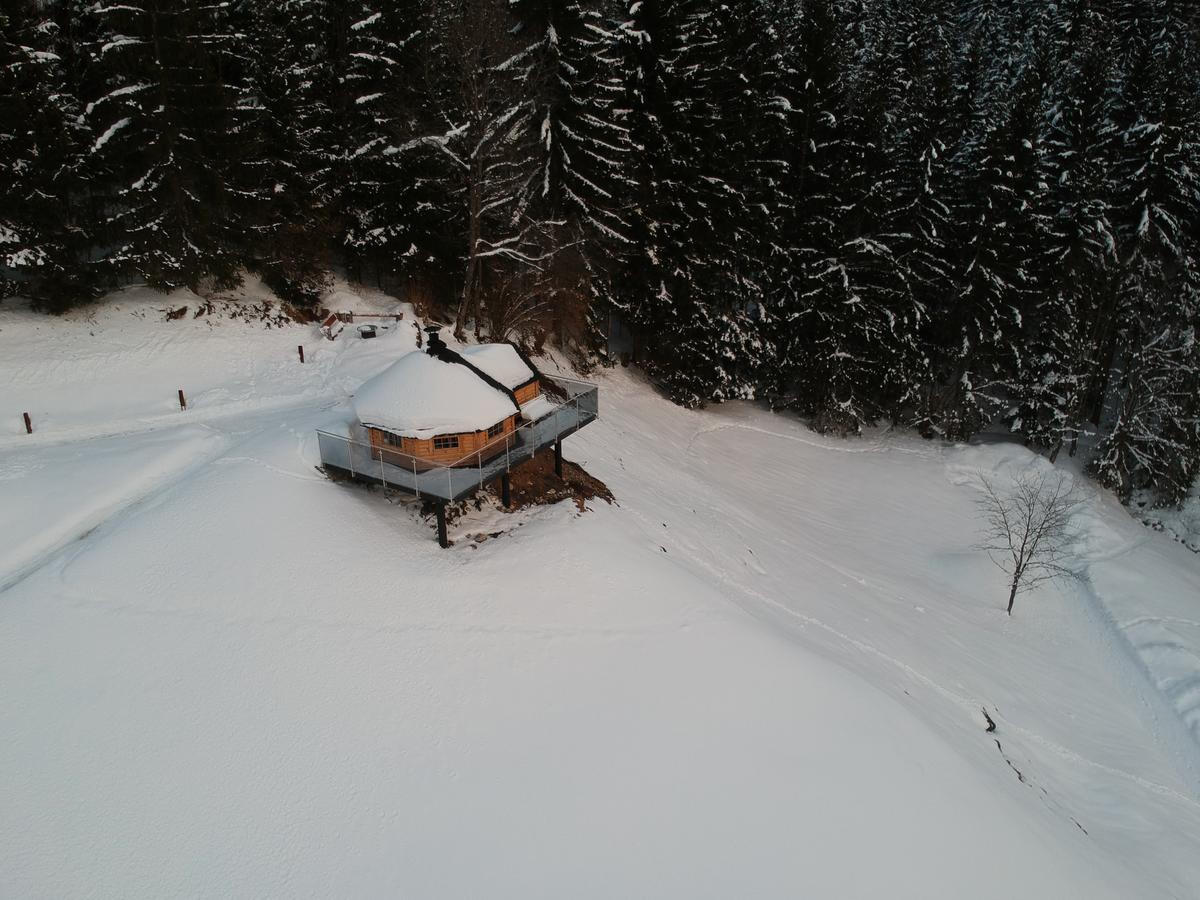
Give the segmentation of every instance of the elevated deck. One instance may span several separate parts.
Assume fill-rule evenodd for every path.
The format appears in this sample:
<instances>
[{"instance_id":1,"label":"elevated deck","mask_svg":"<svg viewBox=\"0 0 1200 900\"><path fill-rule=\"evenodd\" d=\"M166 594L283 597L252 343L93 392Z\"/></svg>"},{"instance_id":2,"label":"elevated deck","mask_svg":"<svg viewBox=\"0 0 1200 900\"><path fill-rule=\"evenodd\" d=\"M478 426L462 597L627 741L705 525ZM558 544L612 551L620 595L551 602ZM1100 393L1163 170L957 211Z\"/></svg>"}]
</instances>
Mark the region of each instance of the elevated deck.
<instances>
[{"instance_id":1,"label":"elevated deck","mask_svg":"<svg viewBox=\"0 0 1200 900\"><path fill-rule=\"evenodd\" d=\"M598 418L598 388L578 380L542 375L544 396L556 402L552 410L481 449L453 463L440 465L390 449L382 450L371 445L365 428L360 425L349 426L347 435L321 430L317 432L322 464L326 469L356 480L379 484L442 504L468 497L493 480L504 478L513 468L547 447L560 444L562 440Z\"/></svg>"}]
</instances>

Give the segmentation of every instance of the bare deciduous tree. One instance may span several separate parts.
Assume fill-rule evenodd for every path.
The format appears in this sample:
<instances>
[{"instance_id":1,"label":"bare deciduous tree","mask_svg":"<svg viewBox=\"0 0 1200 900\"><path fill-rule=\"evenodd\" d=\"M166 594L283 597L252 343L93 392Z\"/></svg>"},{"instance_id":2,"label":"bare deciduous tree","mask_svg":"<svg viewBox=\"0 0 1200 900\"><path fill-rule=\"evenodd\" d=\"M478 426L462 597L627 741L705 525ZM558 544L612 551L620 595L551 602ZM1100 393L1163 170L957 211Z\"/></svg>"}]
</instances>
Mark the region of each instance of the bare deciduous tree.
<instances>
[{"instance_id":1,"label":"bare deciduous tree","mask_svg":"<svg viewBox=\"0 0 1200 900\"><path fill-rule=\"evenodd\" d=\"M984 493L978 503L984 526L984 539L979 546L1008 577L1010 590L1006 612L1011 615L1016 596L1052 579L1074 574L1067 564L1075 535L1073 523L1082 498L1064 474L1019 475L1009 489L999 491L988 479L982 479Z\"/></svg>"}]
</instances>

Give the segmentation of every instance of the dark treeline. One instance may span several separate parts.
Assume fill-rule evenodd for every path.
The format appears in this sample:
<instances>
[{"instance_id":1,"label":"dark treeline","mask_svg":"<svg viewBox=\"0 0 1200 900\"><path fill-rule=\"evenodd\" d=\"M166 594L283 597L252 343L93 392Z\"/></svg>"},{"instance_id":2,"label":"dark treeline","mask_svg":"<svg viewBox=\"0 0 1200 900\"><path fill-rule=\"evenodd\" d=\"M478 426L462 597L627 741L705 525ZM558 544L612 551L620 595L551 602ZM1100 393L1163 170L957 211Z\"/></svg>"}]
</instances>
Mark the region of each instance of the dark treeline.
<instances>
[{"instance_id":1,"label":"dark treeline","mask_svg":"<svg viewBox=\"0 0 1200 900\"><path fill-rule=\"evenodd\" d=\"M248 269L293 303L314 303L332 267L383 285L484 335L533 338L550 333L583 351L606 355L611 322L633 337L633 354L681 404L755 396L810 417L816 427L850 433L883 418L959 440L999 422L1048 454L1087 452L1093 473L1123 497L1145 487L1167 502L1183 498L1200 470L1200 350L1195 339L1200 291L1200 6L1192 0L483 0L223 0L8 0L0 17L0 273L6 289L57 311L133 280L163 287L233 284Z\"/></svg>"}]
</instances>

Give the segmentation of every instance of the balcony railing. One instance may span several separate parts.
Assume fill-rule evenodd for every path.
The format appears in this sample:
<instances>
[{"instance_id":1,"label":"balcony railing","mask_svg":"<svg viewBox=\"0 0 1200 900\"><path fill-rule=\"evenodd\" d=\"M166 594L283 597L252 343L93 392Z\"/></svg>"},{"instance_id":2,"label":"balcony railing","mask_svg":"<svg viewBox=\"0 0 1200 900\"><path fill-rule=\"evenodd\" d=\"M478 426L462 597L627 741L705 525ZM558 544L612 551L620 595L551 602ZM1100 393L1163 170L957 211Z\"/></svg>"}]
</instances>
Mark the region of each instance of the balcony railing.
<instances>
[{"instance_id":1,"label":"balcony railing","mask_svg":"<svg viewBox=\"0 0 1200 900\"><path fill-rule=\"evenodd\" d=\"M526 460L598 418L598 389L593 385L573 379L542 375L543 395L558 402L551 411L450 464L438 464L391 449L372 446L365 428L357 424L349 426L347 435L317 430L322 466L357 479L376 483L436 501L453 502L472 494Z\"/></svg>"}]
</instances>

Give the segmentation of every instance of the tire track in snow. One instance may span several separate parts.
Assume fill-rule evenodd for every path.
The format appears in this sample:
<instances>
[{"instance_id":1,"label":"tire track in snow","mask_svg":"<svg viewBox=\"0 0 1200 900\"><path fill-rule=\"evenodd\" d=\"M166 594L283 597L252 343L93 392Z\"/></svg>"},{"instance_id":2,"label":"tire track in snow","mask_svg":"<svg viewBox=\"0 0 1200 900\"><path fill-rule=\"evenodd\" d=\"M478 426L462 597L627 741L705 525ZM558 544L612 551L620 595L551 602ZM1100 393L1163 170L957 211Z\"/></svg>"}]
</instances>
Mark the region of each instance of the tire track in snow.
<instances>
[{"instance_id":1,"label":"tire track in snow","mask_svg":"<svg viewBox=\"0 0 1200 900\"><path fill-rule=\"evenodd\" d=\"M232 451L255 438L274 425L276 421L259 419L246 431L230 432L220 431L209 422L174 423L172 427L199 426L217 438L219 445L176 466L164 469L148 480L139 480L134 487L112 495L67 522L56 536L7 573L0 573L0 596L28 578L96 531L142 509L196 475L206 467L218 463ZM289 402L270 412L278 416L312 405L314 400ZM234 419L247 414L244 410L233 411L225 410L225 415L211 417L217 421ZM144 431L118 433L113 437L136 436ZM144 432L161 430L161 426L155 425ZM325 408L340 402L327 400ZM283 473L295 477L317 477Z\"/></svg>"},{"instance_id":2,"label":"tire track in snow","mask_svg":"<svg viewBox=\"0 0 1200 900\"><path fill-rule=\"evenodd\" d=\"M45 536L13 563L9 571L0 575L0 595L27 579L66 550L124 513L147 502L193 475L228 449L229 440L205 426L201 426L211 433L204 442L214 445L199 451L189 443L166 450L163 459L150 477L140 477L107 494L101 494L97 500L46 531Z\"/></svg>"}]
</instances>

